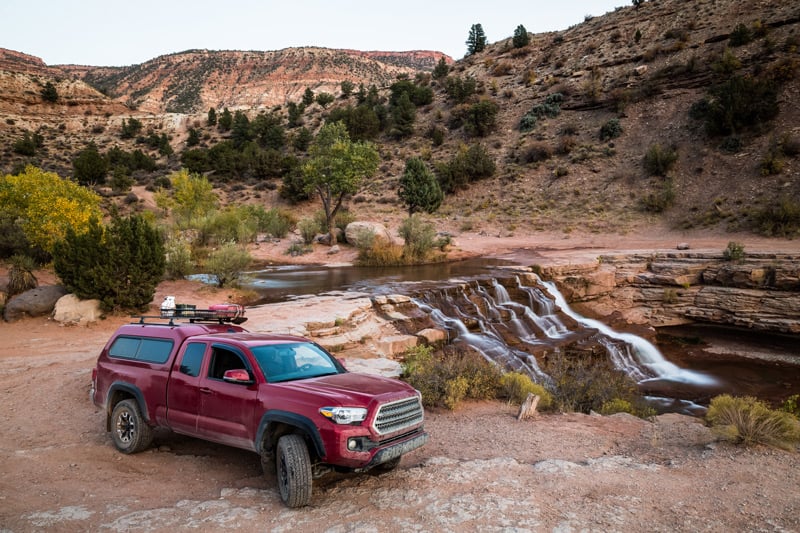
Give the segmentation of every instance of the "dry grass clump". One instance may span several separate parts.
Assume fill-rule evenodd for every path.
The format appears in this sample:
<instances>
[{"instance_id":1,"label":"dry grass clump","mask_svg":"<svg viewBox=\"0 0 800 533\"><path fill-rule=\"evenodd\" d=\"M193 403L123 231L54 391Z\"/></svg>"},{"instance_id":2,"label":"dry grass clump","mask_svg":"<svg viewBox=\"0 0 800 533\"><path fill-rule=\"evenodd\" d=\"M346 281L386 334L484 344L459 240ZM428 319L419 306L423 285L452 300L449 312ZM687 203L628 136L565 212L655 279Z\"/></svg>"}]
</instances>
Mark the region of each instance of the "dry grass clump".
<instances>
[{"instance_id":1,"label":"dry grass clump","mask_svg":"<svg viewBox=\"0 0 800 533\"><path fill-rule=\"evenodd\" d=\"M723 439L746 445L763 444L789 450L795 449L800 440L800 421L790 413L771 409L763 402L751 396L743 397L736 397L726 394L713 398L705 418L714 431Z\"/></svg>"}]
</instances>

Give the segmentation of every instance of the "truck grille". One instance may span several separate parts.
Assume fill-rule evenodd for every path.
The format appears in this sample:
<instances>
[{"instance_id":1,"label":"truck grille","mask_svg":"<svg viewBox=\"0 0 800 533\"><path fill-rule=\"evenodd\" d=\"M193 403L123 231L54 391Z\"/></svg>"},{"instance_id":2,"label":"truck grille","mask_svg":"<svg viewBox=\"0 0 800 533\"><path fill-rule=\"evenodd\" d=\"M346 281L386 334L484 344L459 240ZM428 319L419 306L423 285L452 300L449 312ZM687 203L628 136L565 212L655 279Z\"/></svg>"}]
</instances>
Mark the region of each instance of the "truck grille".
<instances>
[{"instance_id":1,"label":"truck grille","mask_svg":"<svg viewBox=\"0 0 800 533\"><path fill-rule=\"evenodd\" d=\"M393 433L414 427L422 422L424 417L422 405L418 396L417 396L381 405L376 416L373 427L378 434L383 435Z\"/></svg>"}]
</instances>

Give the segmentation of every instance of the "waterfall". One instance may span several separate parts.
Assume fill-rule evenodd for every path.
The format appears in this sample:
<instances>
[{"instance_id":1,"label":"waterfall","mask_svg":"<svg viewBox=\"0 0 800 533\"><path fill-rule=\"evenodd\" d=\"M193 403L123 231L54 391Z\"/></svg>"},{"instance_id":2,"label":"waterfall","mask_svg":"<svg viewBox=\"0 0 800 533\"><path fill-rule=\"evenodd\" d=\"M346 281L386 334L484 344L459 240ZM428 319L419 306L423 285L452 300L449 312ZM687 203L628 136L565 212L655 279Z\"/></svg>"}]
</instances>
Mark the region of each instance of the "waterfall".
<instances>
[{"instance_id":1,"label":"waterfall","mask_svg":"<svg viewBox=\"0 0 800 533\"><path fill-rule=\"evenodd\" d=\"M605 349L614 367L624 372L640 383L663 379L695 385L712 385L717 383L714 379L700 373L683 369L667 361L653 344L636 335L617 332L601 322L583 317L571 309L563 296L552 282L539 282L543 288L525 285L516 277L516 291L527 299L527 303L520 303L511 298L507 289L496 279L491 279L486 286L477 281L452 288L429 292L413 301L427 313L437 326L448 332L450 342L467 344L487 359L507 369L525 372L539 382L551 382L550 377L541 370L532 351L556 348L571 340L586 337L586 331L590 332ZM575 325L566 326L559 313L573 320Z\"/></svg>"},{"instance_id":2,"label":"waterfall","mask_svg":"<svg viewBox=\"0 0 800 533\"><path fill-rule=\"evenodd\" d=\"M414 303L421 309L427 312L436 325L448 332L450 342L455 344L465 343L489 361L500 365L505 368L526 373L541 382L551 382L550 377L541 370L534 356L524 351L508 346L492 322L484 317L477 319L480 332L471 332L464 322L465 316L447 316L443 311L420 299L415 299ZM456 302L449 296L443 297L445 303L458 309ZM476 305L473 309L475 313L469 317L473 319L481 313ZM517 323L517 328L524 332L526 331L521 323ZM522 333L529 338L531 333Z\"/></svg>"},{"instance_id":3,"label":"waterfall","mask_svg":"<svg viewBox=\"0 0 800 533\"><path fill-rule=\"evenodd\" d=\"M617 340L623 343L622 349L607 340L600 342L605 346L616 366L625 371L640 383L654 378L681 382L696 385L713 385L717 383L713 378L701 373L684 369L666 360L657 348L651 343L643 338L633 334L617 332L602 322L584 317L571 309L567 303L564 297L552 282L541 282L545 287L563 313L587 327L596 329L608 338ZM643 372L644 368L651 372Z\"/></svg>"}]
</instances>

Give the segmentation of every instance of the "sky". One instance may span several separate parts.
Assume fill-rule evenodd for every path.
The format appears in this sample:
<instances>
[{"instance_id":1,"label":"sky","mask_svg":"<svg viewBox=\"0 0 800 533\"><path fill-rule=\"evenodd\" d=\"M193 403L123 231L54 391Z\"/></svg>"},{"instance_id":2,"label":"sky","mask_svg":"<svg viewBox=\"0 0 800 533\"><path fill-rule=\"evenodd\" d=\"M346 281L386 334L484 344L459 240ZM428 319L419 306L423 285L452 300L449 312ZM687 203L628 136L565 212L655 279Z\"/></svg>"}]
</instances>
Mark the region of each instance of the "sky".
<instances>
[{"instance_id":1,"label":"sky","mask_svg":"<svg viewBox=\"0 0 800 533\"><path fill-rule=\"evenodd\" d=\"M457 60L465 57L467 37L472 24L481 24L489 44L511 36L520 23L531 33L563 30L584 20L587 15L600 16L620 6L631 6L630 0L463 0L457 1L409 0L392 2L351 0L288 0L281 2L266 0L137 0L0 0L0 47L39 57L48 65L73 64L96 66L123 66L142 63L162 55L192 49L270 51L302 46L390 51L428 50L441 51Z\"/></svg>"}]
</instances>

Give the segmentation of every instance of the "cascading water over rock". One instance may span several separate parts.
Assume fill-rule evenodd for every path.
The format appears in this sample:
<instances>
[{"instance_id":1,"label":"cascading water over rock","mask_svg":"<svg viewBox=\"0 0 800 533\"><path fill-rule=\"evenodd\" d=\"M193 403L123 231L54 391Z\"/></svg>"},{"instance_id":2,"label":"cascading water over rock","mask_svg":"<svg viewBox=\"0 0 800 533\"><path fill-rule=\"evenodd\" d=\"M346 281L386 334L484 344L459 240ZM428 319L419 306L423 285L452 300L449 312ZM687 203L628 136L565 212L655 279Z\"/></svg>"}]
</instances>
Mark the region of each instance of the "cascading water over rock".
<instances>
[{"instance_id":1,"label":"cascading water over rock","mask_svg":"<svg viewBox=\"0 0 800 533\"><path fill-rule=\"evenodd\" d=\"M539 366L536 355L560 350L566 345L577 342L591 342L603 347L615 368L624 372L640 383L656 380L668 380L697 385L712 385L715 380L702 374L682 369L666 360L654 345L642 338L632 334L616 332L601 322L583 317L572 310L554 284L542 282L534 275L525 275L527 284L518 276L504 280L479 280L448 288L429 291L415 300L416 304L427 313L438 327L448 332L449 341L454 344L464 343L488 359L507 369L525 372L538 382L549 382L550 378Z\"/></svg>"}]
</instances>

